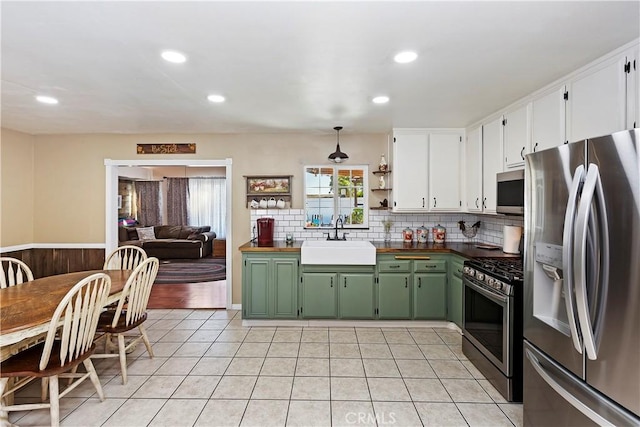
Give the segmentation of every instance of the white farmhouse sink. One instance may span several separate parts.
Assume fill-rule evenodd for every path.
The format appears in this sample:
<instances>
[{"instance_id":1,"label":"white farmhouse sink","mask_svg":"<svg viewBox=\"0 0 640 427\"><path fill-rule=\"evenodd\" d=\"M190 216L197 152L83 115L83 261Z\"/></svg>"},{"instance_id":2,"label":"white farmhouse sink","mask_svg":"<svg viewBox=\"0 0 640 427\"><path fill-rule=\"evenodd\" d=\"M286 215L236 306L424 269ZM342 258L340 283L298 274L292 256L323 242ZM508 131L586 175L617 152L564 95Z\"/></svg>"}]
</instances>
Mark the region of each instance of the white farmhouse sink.
<instances>
[{"instance_id":1,"label":"white farmhouse sink","mask_svg":"<svg viewBox=\"0 0 640 427\"><path fill-rule=\"evenodd\" d=\"M301 264L320 265L376 265L376 248L368 241L358 240L336 241L318 240L316 241L311 240L304 241L301 247Z\"/></svg>"}]
</instances>

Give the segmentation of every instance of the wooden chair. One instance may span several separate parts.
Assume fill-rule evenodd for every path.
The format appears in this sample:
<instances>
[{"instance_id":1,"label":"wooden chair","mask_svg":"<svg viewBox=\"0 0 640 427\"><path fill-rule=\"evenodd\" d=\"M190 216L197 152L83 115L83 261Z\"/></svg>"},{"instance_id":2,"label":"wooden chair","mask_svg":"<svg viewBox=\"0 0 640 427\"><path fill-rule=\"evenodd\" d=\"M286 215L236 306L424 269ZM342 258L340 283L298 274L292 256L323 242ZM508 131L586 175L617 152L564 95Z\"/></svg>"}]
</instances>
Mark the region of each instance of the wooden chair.
<instances>
[{"instance_id":1,"label":"wooden chair","mask_svg":"<svg viewBox=\"0 0 640 427\"><path fill-rule=\"evenodd\" d=\"M8 287L17 285L27 281L33 281L34 279L31 269L23 261L9 257L0 257L0 262L2 273L0 276L0 288L4 289Z\"/></svg>"},{"instance_id":2,"label":"wooden chair","mask_svg":"<svg viewBox=\"0 0 640 427\"><path fill-rule=\"evenodd\" d=\"M109 294L111 283L110 277L103 273L96 273L78 282L65 296L59 304L52 317L45 341L15 355L0 363L0 401L0 411L17 411L50 408L52 426L59 426L59 399L73 390L86 378L90 378L101 400L104 400L104 395L96 372L90 358L95 349L94 338L98 321ZM13 393L36 378L48 379L50 403L4 405L4 397ZM60 393L58 378L78 378ZM87 373L68 372L76 369L80 363L84 364ZM9 389L8 384L10 378L22 378Z\"/></svg>"},{"instance_id":3,"label":"wooden chair","mask_svg":"<svg viewBox=\"0 0 640 427\"><path fill-rule=\"evenodd\" d=\"M105 343L105 353L94 354L91 358L98 358L119 357L120 361L123 385L127 383L126 360L126 352L142 340L150 357L153 358L153 352L143 324L147 317L147 306L152 287L158 271L159 263L158 258L152 257L142 262L134 271L125 285L121 297L115 310L110 309L102 313L96 331L104 333ZM118 336L118 354L109 353L112 335ZM140 335L131 335L127 334L126 338L135 338L126 345L124 332L132 330L137 327Z\"/></svg>"},{"instance_id":4,"label":"wooden chair","mask_svg":"<svg viewBox=\"0 0 640 427\"><path fill-rule=\"evenodd\" d=\"M107 256L103 268L105 270L133 270L145 260L147 259L147 254L142 248L132 245L126 245L117 248Z\"/></svg>"}]
</instances>

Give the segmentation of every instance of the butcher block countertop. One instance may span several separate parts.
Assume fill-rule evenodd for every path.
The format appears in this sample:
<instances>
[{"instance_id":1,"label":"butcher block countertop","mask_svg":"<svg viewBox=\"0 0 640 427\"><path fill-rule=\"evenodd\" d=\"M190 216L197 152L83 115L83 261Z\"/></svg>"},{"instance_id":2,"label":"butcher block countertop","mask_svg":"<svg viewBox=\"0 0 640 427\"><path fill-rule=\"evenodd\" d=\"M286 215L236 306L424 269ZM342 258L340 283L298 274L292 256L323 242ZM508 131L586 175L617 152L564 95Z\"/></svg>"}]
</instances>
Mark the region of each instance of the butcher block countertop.
<instances>
[{"instance_id":1,"label":"butcher block countertop","mask_svg":"<svg viewBox=\"0 0 640 427\"><path fill-rule=\"evenodd\" d=\"M484 245L481 243L451 242L442 244L429 243L425 244L397 242L386 243L382 241L374 241L370 242L376 247L378 254L390 254L404 252L431 252L454 253L469 258L520 258L519 254L505 254L500 247L492 250L477 248L477 245ZM270 246L259 246L254 242L248 242L239 247L240 252L300 252L303 241L296 241L290 244L283 241L276 241Z\"/></svg>"}]
</instances>

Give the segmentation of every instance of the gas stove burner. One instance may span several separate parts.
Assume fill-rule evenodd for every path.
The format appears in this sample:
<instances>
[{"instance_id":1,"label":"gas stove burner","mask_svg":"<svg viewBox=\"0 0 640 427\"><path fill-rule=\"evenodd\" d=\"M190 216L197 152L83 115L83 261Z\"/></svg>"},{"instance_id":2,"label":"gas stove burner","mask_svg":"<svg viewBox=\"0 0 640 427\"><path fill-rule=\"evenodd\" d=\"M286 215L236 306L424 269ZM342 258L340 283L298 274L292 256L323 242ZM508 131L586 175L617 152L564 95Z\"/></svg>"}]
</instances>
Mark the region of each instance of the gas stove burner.
<instances>
[{"instance_id":1,"label":"gas stove burner","mask_svg":"<svg viewBox=\"0 0 640 427\"><path fill-rule=\"evenodd\" d=\"M477 282L481 283L485 286L505 295L512 295L514 286L521 286L523 281L522 259L513 258L508 259L502 258L479 258L470 260L465 262L463 271L465 276L472 278Z\"/></svg>"}]
</instances>

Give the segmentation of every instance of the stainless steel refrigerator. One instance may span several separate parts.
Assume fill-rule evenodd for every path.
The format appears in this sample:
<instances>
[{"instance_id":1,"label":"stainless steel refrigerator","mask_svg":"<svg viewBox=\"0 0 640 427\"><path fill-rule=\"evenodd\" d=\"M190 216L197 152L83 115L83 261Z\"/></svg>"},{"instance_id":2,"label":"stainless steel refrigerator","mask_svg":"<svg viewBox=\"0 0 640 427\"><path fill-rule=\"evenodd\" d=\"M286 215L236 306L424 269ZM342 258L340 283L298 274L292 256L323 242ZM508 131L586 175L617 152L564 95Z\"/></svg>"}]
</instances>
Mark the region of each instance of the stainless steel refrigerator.
<instances>
[{"instance_id":1,"label":"stainless steel refrigerator","mask_svg":"<svg viewBox=\"0 0 640 427\"><path fill-rule=\"evenodd\" d=\"M524 338L524 425L532 426L640 425L640 130L636 129L578 142L531 154L526 157L525 179Z\"/></svg>"}]
</instances>

